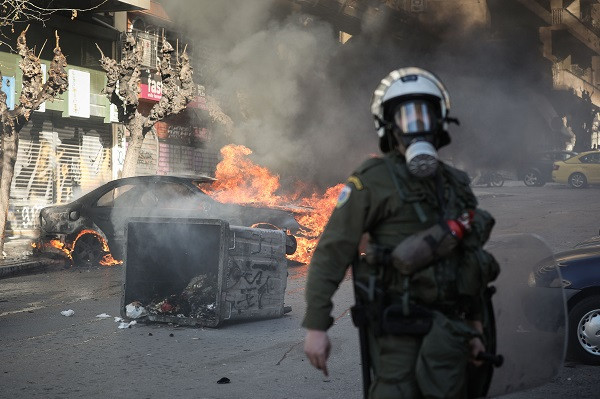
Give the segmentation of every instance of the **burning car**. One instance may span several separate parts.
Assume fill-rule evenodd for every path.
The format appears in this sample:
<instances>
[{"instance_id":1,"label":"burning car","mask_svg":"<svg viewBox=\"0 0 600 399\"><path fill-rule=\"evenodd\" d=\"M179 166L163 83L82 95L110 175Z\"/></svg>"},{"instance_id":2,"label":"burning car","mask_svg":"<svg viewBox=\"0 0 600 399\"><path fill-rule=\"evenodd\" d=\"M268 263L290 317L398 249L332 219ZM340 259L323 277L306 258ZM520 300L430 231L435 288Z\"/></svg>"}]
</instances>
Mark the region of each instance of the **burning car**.
<instances>
[{"instance_id":1,"label":"burning car","mask_svg":"<svg viewBox=\"0 0 600 399\"><path fill-rule=\"evenodd\" d=\"M207 195L215 179L206 176L192 177L150 175L118 179L109 182L95 189L70 203L45 207L40 212L39 220L40 228L40 238L34 247L39 251L47 251L56 248L70 256L76 265L112 264L122 264L125 228L128 220L133 217L168 217L220 219L239 226L281 229L287 232L286 251L287 255L295 253L297 243L294 235L301 227L294 217L293 212L282 209L219 202Z\"/></svg>"}]
</instances>

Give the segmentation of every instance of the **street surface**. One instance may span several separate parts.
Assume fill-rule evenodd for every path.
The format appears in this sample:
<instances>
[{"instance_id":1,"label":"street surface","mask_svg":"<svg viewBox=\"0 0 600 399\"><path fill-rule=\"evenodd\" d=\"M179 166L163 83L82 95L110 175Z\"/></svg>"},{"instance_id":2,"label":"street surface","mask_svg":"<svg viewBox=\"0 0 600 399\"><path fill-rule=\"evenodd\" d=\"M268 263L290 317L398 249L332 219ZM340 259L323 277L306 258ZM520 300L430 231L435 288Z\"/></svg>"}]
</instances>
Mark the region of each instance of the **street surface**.
<instances>
[{"instance_id":1,"label":"street surface","mask_svg":"<svg viewBox=\"0 0 600 399\"><path fill-rule=\"evenodd\" d=\"M97 269L69 269L3 279L0 283L0 398L331 398L360 399L362 394L357 333L347 312L353 302L352 283L347 277L335 296L334 316L337 321L330 331L333 346L329 366L330 377L325 377L310 366L303 353L303 330L300 325L304 309L304 290L306 267L290 268L285 302L292 307L292 312L279 319L228 324L218 329L180 327L164 324L137 324L121 330L113 316L119 316L122 266ZM481 207L491 212L498 222L492 235L516 233L534 233L542 237L555 252L571 248L574 244L597 234L600 227L600 187L577 190L554 184L531 188L518 181L507 186L496 188L475 188ZM550 383L526 392L510 395L505 398L597 398L600 391L600 368L567 362L558 377ZM74 310L74 316L62 316L61 311ZM216 384L223 377L229 378L230 384ZM103 313L111 318L96 318Z\"/></svg>"}]
</instances>

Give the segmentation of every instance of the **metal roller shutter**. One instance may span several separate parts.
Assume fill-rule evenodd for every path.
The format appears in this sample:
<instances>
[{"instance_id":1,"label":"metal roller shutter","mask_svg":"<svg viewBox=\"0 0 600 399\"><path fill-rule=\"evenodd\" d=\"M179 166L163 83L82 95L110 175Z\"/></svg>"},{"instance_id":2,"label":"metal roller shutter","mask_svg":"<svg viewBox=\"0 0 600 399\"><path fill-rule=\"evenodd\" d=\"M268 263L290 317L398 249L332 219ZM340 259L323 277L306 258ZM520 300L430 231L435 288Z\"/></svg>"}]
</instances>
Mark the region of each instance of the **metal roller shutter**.
<instances>
[{"instance_id":1,"label":"metal roller shutter","mask_svg":"<svg viewBox=\"0 0 600 399\"><path fill-rule=\"evenodd\" d=\"M57 203L65 203L112 179L111 158L112 137L109 124L105 124L102 119L93 117L88 119L70 118L62 118L59 113L48 111L40 114L35 113L20 133L19 147L12 184L7 231L14 234L29 233L37 227L39 210L45 206Z\"/></svg>"}]
</instances>

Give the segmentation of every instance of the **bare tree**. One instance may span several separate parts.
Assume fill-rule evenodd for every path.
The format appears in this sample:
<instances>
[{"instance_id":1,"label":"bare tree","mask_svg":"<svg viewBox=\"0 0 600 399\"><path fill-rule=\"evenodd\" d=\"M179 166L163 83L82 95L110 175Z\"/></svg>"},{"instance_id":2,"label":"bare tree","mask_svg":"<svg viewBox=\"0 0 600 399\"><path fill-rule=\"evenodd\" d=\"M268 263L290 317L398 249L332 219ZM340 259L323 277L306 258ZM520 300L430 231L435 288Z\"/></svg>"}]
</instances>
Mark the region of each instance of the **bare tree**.
<instances>
[{"instance_id":1,"label":"bare tree","mask_svg":"<svg viewBox=\"0 0 600 399\"><path fill-rule=\"evenodd\" d=\"M61 7L51 0L0 0L0 44L6 45L13 51L15 51L12 47L9 42L10 33L15 33L15 27L35 22L43 26L55 12L69 12L71 15L71 19L77 18L79 12L92 11L104 5L109 0L97 0L87 3L91 6L84 8L76 7L78 0L71 1L73 7Z\"/></svg>"},{"instance_id":2,"label":"bare tree","mask_svg":"<svg viewBox=\"0 0 600 399\"><path fill-rule=\"evenodd\" d=\"M26 39L27 27L19 36L17 40L17 49L22 58L19 64L23 77L23 85L19 99L19 105L12 111L8 109L6 102L8 96L0 90L0 112L2 131L2 169L0 180L0 254L4 248L6 224L8 212L11 184L14 173L14 168L18 151L19 133L29 120L31 113L38 108L44 101L52 101L66 90L68 86L68 76L66 70L67 63L59 45L59 36L56 32L56 46L46 82L42 84L43 74L39 57L27 46Z\"/></svg>"},{"instance_id":3,"label":"bare tree","mask_svg":"<svg viewBox=\"0 0 600 399\"><path fill-rule=\"evenodd\" d=\"M105 56L99 48L101 55L101 64L107 75L107 83L103 92L112 104L116 105L120 122L122 122L130 133L131 138L128 144L122 173L123 177L134 176L138 158L144 137L151 130L155 123L170 115L180 113L192 99L194 91L192 76L193 71L185 47L181 55L177 54L177 61L174 69L171 65L171 56L175 50L165 39L163 34L161 49L157 68L162 80L162 97L151 109L147 117L138 112L139 98L140 71L142 51L132 34L127 33L123 49L122 59L119 64L114 60Z\"/></svg>"}]
</instances>

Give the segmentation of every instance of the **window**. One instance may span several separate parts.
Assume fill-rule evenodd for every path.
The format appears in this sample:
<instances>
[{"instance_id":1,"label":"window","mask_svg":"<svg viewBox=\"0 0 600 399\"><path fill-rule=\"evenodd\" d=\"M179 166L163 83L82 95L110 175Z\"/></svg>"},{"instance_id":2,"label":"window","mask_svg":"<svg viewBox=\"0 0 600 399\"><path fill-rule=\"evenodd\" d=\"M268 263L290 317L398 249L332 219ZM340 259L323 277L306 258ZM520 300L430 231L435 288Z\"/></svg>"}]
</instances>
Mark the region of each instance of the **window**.
<instances>
[{"instance_id":1,"label":"window","mask_svg":"<svg viewBox=\"0 0 600 399\"><path fill-rule=\"evenodd\" d=\"M136 186L132 184L129 184L117 187L116 187L106 193L97 200L96 206L101 207L121 207L125 206L125 204L130 202L129 200L134 194L135 190L131 190Z\"/></svg>"},{"instance_id":2,"label":"window","mask_svg":"<svg viewBox=\"0 0 600 399\"><path fill-rule=\"evenodd\" d=\"M586 164L595 163L600 163L600 153L592 153L594 154L589 154L585 156L580 159L582 163L588 163Z\"/></svg>"},{"instance_id":3,"label":"window","mask_svg":"<svg viewBox=\"0 0 600 399\"><path fill-rule=\"evenodd\" d=\"M192 197L193 193L186 187L180 184L174 183L157 183L155 187L155 191L158 199L159 204L166 207L174 207L177 201L181 201Z\"/></svg>"}]
</instances>

